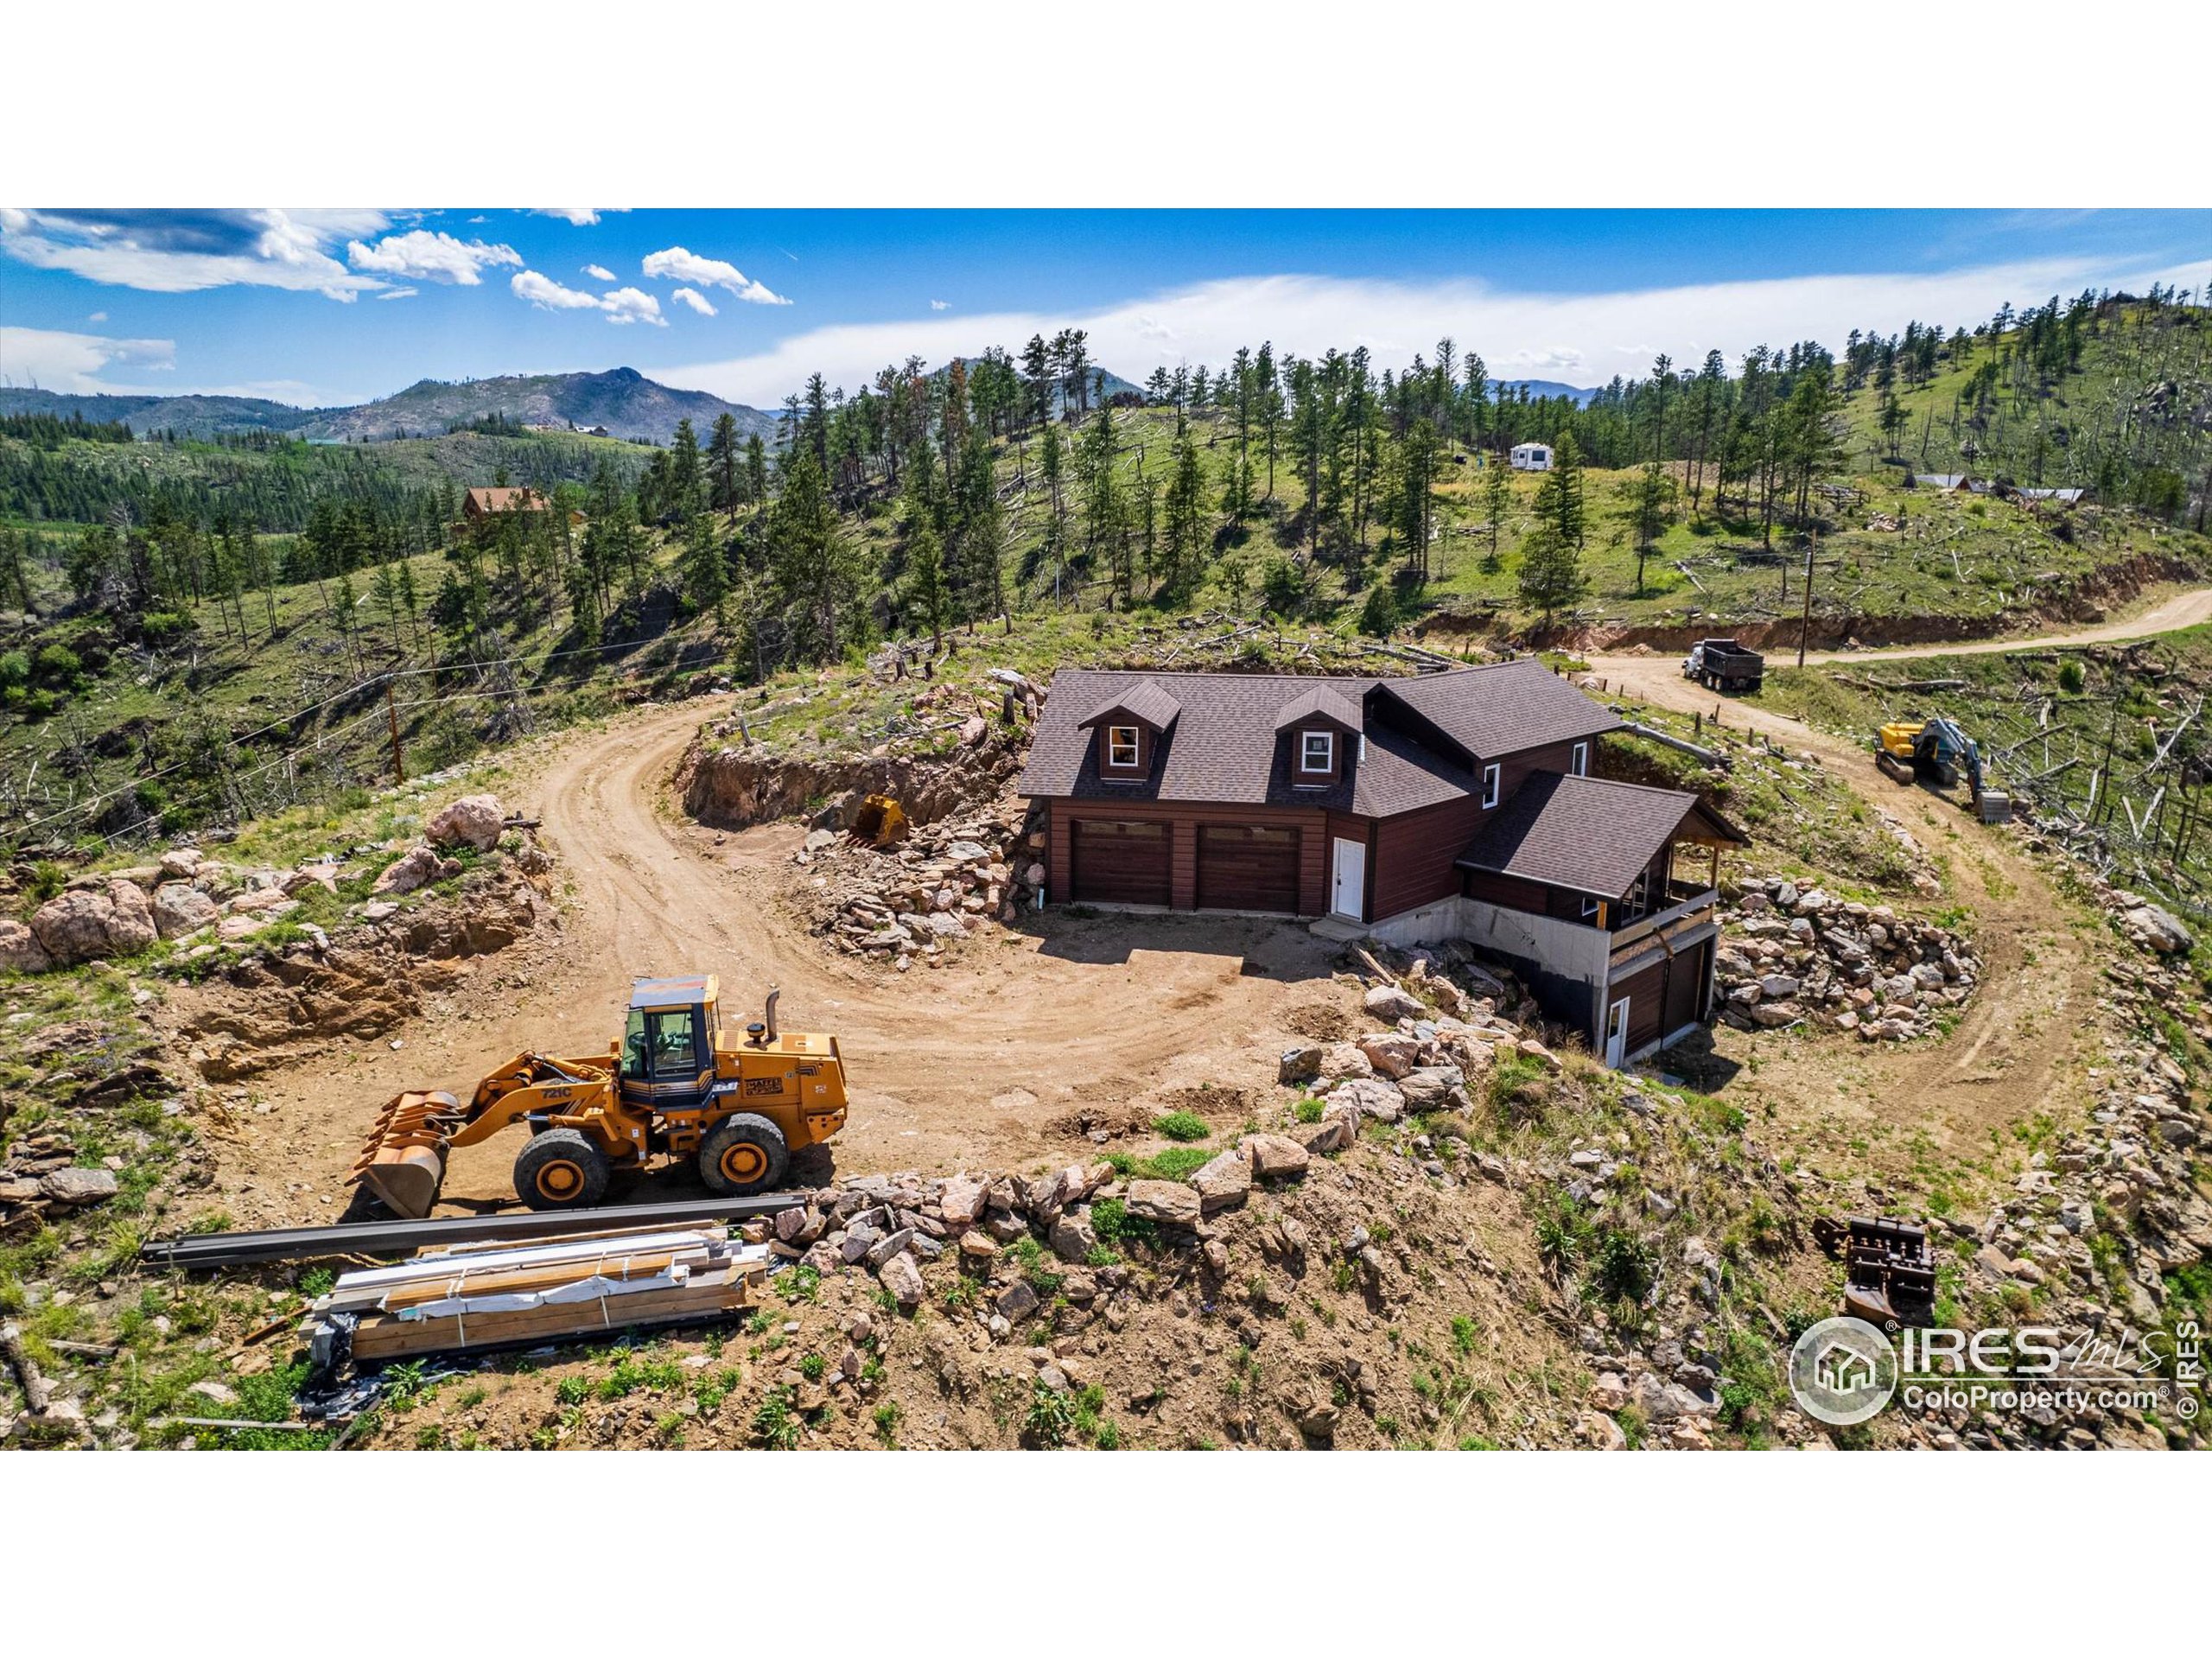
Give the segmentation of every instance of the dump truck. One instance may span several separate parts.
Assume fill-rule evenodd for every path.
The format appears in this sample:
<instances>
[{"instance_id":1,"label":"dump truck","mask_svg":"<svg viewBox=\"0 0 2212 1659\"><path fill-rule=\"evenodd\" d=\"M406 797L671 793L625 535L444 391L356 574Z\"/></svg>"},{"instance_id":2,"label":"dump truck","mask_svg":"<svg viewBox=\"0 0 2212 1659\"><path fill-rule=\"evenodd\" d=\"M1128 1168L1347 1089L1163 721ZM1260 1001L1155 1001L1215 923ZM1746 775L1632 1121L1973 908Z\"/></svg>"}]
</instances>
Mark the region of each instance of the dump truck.
<instances>
[{"instance_id":1,"label":"dump truck","mask_svg":"<svg viewBox=\"0 0 2212 1659\"><path fill-rule=\"evenodd\" d=\"M714 1193L745 1197L780 1185L794 1151L829 1140L846 1122L847 1094L842 1053L836 1036L780 1030L777 1020L778 990L768 992L762 1020L750 1023L735 1040L720 1022L718 978L707 975L638 979L633 984L623 1036L601 1052L563 1058L526 1051L483 1077L465 1105L449 1091L403 1091L385 1105L351 1177L399 1216L419 1219L435 1205L450 1150L479 1144L512 1125L524 1125L531 1135L514 1160L515 1193L534 1210L579 1208L601 1203L616 1173L641 1169L656 1159L696 1160L699 1178Z\"/></svg>"},{"instance_id":2,"label":"dump truck","mask_svg":"<svg viewBox=\"0 0 2212 1659\"><path fill-rule=\"evenodd\" d=\"M1968 806L1986 823L2006 823L2012 817L2010 795L1988 785L1977 743L1953 720L1941 715L1923 721L1891 721L1878 728L1872 749L1878 768L1899 783L1929 782L1942 789L1951 789L1962 773L1969 785Z\"/></svg>"},{"instance_id":3,"label":"dump truck","mask_svg":"<svg viewBox=\"0 0 2212 1659\"><path fill-rule=\"evenodd\" d=\"M1735 639L1717 638L1700 640L1692 646L1682 665L1683 676L1710 689L1724 692L1759 690L1763 683L1764 659L1762 653L1740 646Z\"/></svg>"}]
</instances>

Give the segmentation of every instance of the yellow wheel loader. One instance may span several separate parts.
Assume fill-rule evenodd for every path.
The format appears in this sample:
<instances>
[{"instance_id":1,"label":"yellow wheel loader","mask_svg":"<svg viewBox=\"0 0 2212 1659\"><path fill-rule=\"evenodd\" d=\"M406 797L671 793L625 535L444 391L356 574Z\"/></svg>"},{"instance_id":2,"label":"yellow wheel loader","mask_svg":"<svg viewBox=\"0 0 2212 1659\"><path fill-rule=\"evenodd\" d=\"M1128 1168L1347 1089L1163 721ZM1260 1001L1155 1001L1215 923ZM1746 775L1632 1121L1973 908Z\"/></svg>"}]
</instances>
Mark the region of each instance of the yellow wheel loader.
<instances>
[{"instance_id":1,"label":"yellow wheel loader","mask_svg":"<svg viewBox=\"0 0 2212 1659\"><path fill-rule=\"evenodd\" d=\"M746 1026L741 1040L729 1041L721 1027L715 975L636 980L622 1039L599 1054L570 1058L525 1052L482 1078L465 1108L450 1092L404 1091L387 1104L351 1176L402 1217L425 1217L436 1201L450 1148L476 1145L515 1123L531 1132L513 1167L516 1194L534 1209L583 1207L601 1202L615 1172L640 1169L653 1157L696 1158L702 1181L716 1193L740 1197L771 1189L783 1181L791 1152L830 1139L845 1122L847 1097L841 1052L836 1037L780 1031L775 1020L779 992L770 990L761 1021Z\"/></svg>"}]
</instances>

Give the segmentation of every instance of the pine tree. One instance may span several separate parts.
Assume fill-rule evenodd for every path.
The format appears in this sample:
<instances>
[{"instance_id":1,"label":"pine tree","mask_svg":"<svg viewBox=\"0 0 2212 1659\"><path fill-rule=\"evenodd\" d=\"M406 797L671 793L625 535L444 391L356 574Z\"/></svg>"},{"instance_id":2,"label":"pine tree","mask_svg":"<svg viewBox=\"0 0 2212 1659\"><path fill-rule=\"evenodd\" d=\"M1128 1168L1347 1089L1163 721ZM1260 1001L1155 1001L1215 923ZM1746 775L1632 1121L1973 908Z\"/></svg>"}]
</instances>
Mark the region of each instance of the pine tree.
<instances>
[{"instance_id":1,"label":"pine tree","mask_svg":"<svg viewBox=\"0 0 2212 1659\"><path fill-rule=\"evenodd\" d=\"M1556 611L1574 605L1587 590L1577 548L1560 531L1554 518L1541 519L1522 545L1519 590L1522 602L1542 612L1542 626L1548 631Z\"/></svg>"},{"instance_id":2,"label":"pine tree","mask_svg":"<svg viewBox=\"0 0 2212 1659\"><path fill-rule=\"evenodd\" d=\"M925 524L916 532L907 551L907 601L910 620L931 632L934 652L942 652L944 630L948 611L948 599L942 545L935 531Z\"/></svg>"},{"instance_id":3,"label":"pine tree","mask_svg":"<svg viewBox=\"0 0 2212 1659\"><path fill-rule=\"evenodd\" d=\"M1492 575L1502 566L1502 534L1512 502L1511 473L1506 462L1496 455L1491 455L1484 467L1484 502L1489 520L1483 569Z\"/></svg>"},{"instance_id":4,"label":"pine tree","mask_svg":"<svg viewBox=\"0 0 2212 1659\"><path fill-rule=\"evenodd\" d=\"M1669 523L1676 485L1672 475L1657 460L1646 464L1631 486L1621 517L1633 537L1636 560L1636 595L1644 595L1644 573L1648 556Z\"/></svg>"},{"instance_id":5,"label":"pine tree","mask_svg":"<svg viewBox=\"0 0 2212 1659\"><path fill-rule=\"evenodd\" d=\"M727 624L726 604L730 585L728 568L709 510L695 512L686 522L683 537L682 576L686 596L700 608L713 613L718 626Z\"/></svg>"},{"instance_id":6,"label":"pine tree","mask_svg":"<svg viewBox=\"0 0 2212 1659\"><path fill-rule=\"evenodd\" d=\"M710 506L725 513L728 523L734 525L745 481L744 448L740 441L734 416L726 410L715 421L706 455L711 483Z\"/></svg>"}]
</instances>

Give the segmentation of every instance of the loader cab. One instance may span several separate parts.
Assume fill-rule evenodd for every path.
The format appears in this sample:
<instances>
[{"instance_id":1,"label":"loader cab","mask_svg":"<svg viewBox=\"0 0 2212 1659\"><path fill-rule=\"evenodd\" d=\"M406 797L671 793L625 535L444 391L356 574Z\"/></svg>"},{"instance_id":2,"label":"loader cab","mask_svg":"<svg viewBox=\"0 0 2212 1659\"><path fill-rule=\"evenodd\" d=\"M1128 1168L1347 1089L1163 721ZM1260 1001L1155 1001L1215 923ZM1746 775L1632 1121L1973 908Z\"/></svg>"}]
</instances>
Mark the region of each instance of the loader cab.
<instances>
[{"instance_id":1,"label":"loader cab","mask_svg":"<svg viewBox=\"0 0 2212 1659\"><path fill-rule=\"evenodd\" d=\"M626 1103L664 1112L696 1108L702 1103L715 1066L716 985L713 975L635 981L626 1015L620 1066L621 1091Z\"/></svg>"}]
</instances>

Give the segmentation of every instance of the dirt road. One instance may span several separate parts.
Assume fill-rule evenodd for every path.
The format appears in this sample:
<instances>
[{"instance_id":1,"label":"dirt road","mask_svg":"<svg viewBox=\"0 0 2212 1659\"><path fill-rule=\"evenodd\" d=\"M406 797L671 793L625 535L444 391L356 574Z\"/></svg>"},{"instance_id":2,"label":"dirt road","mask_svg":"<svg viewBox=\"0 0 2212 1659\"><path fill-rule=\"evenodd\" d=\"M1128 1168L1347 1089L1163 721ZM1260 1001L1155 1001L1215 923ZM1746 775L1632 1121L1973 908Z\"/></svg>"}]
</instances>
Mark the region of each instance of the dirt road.
<instances>
[{"instance_id":1,"label":"dirt road","mask_svg":"<svg viewBox=\"0 0 2212 1659\"><path fill-rule=\"evenodd\" d=\"M855 1090L850 1123L833 1146L839 1171L1030 1167L1096 1148L1077 1121L1084 1113L1146 1122L1154 1112L1187 1104L1230 1130L1274 1080L1272 1056L1317 1019L1315 1004L1349 1009L1357 1000L1328 980L1329 946L1296 925L1224 918L1036 916L1014 934L989 931L948 954L948 965L898 975L826 950L776 899L803 877L791 859L804 832L786 824L728 835L690 823L669 800L667 779L694 730L724 705L712 701L640 711L523 762L511 804L542 821L563 912L562 933L476 962L464 986L425 1019L372 1042L337 1044L323 1060L258 1077L254 1089L283 1129L258 1135L241 1178L300 1220L325 1212L377 1103L404 1086L467 1087L486 1068L524 1048L590 1049L614 1035L632 976L697 969L720 973L728 1017L745 1020L771 984L781 986L784 1024L838 1034ZM454 1154L445 1189L448 1209L507 1197L518 1136ZM263 1207L240 1197L239 1218Z\"/></svg>"},{"instance_id":2,"label":"dirt road","mask_svg":"<svg viewBox=\"0 0 2212 1659\"><path fill-rule=\"evenodd\" d=\"M1592 658L1592 670L1609 688L1662 708L1719 716L1727 728L1759 733L1793 752L1813 756L1872 806L1891 814L1946 869L1944 903L1965 908L1986 963L1982 985L1952 1036L1939 1044L1893 1047L1715 1031L1715 1050L1745 1066L1738 1084L1808 1139L1892 1172L1910 1168L1926 1181L1945 1163L1964 1163L1991 1151L1991 1138L2038 1114L2056 1117L2082 1102L2094 1050L2091 1027L2101 972L2074 911L2006 833L1983 826L1953 797L1897 784L1874 765L1870 749L1742 699L1723 699L1683 678L1674 656L1632 655ZM2190 590L2123 622L2024 639L1881 652L1815 654L1808 661L1891 659L2131 639L2196 624L2212 613L2212 590Z\"/></svg>"}]
</instances>

